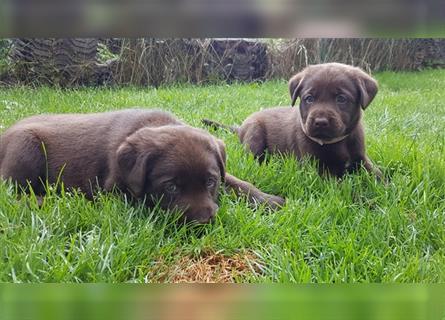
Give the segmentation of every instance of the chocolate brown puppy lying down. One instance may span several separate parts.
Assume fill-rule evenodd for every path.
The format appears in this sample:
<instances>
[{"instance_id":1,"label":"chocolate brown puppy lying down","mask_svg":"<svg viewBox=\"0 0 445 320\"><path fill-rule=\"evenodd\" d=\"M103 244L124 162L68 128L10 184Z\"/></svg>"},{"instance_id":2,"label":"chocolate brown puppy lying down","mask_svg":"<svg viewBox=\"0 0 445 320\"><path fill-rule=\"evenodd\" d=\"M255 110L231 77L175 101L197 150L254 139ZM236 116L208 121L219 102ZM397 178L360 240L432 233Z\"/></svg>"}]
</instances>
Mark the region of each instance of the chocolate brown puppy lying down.
<instances>
[{"instance_id":1,"label":"chocolate brown puppy lying down","mask_svg":"<svg viewBox=\"0 0 445 320\"><path fill-rule=\"evenodd\" d=\"M54 183L60 177L66 188L79 188L90 200L98 189L110 191L115 188L136 199L145 199L149 205L160 199L161 208L176 208L183 211L186 220L194 220L202 223L209 222L219 209L216 202L220 181L225 181L225 185L239 193L246 194L254 201L267 204L273 207L283 204L282 198L263 193L252 185L236 178L225 172L226 157L223 142L203 130L187 126L168 113L157 111L138 110L134 109L98 114L74 114L33 116L20 121L7 130L0 138L0 176L5 179L11 179L26 189L29 184L37 195L44 195L44 181Z\"/></svg>"},{"instance_id":2,"label":"chocolate brown puppy lying down","mask_svg":"<svg viewBox=\"0 0 445 320\"><path fill-rule=\"evenodd\" d=\"M217 127L225 127L237 133L242 143L248 146L251 151L261 162L264 158L265 152L273 153L277 152L294 154L299 159L305 156L309 156L318 160L320 172L327 171L333 175L340 177L347 171L354 171L362 165L368 170L381 177L379 170L372 165L365 152L364 130L361 120L363 111L371 102L378 91L377 82L359 68L337 63L328 63L309 66L289 80L289 89L292 100L292 107L282 107L267 109L255 113L250 116L238 127L229 127L210 120L202 120L205 124ZM292 109L299 97L301 106Z\"/></svg>"}]
</instances>

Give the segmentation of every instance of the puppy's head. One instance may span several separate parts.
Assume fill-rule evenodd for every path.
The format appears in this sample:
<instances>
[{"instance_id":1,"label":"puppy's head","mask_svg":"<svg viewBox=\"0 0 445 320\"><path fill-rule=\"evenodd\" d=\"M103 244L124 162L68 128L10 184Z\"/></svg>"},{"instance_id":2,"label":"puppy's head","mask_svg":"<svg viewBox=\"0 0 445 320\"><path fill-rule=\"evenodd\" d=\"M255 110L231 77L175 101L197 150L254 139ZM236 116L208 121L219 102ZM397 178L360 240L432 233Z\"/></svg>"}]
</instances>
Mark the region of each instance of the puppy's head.
<instances>
[{"instance_id":1,"label":"puppy's head","mask_svg":"<svg viewBox=\"0 0 445 320\"><path fill-rule=\"evenodd\" d=\"M361 110L366 108L371 102L378 91L377 82L367 74L358 68L338 63L327 63L307 67L302 71L291 78L289 82L289 88L293 107L298 98L300 98L300 110L303 128L310 136L321 139L333 139L348 134L357 124L361 117Z\"/></svg>"},{"instance_id":2,"label":"puppy's head","mask_svg":"<svg viewBox=\"0 0 445 320\"><path fill-rule=\"evenodd\" d=\"M143 128L127 138L117 151L117 159L121 177L127 189L137 198L158 201L163 209L178 209L183 212L185 221L195 221L201 223L210 222L218 210L217 199L218 189L225 176L225 162L226 158L224 143L202 130L186 126L165 126L156 128Z\"/></svg>"}]
</instances>

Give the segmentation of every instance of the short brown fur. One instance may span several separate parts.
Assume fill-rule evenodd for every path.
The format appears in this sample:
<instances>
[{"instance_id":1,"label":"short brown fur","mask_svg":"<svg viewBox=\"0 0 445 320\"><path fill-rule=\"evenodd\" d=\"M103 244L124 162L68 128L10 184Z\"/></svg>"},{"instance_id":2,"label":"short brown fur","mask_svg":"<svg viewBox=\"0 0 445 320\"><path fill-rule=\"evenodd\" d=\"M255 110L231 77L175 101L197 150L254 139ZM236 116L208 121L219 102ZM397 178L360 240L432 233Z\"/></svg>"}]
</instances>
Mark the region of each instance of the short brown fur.
<instances>
[{"instance_id":1,"label":"short brown fur","mask_svg":"<svg viewBox=\"0 0 445 320\"><path fill-rule=\"evenodd\" d=\"M246 119L240 127L229 127L210 120L202 120L205 124L229 129L237 133L240 139L261 162L264 158L265 153L289 153L294 155L299 159L308 156L319 160L320 172L328 172L333 175L340 177L348 171L354 171L362 165L368 170L381 177L380 171L374 167L366 155L363 125L361 120L363 111L371 102L378 91L377 82L359 68L337 63L328 63L308 67L291 78L289 82L289 89L293 106L300 97L300 106L295 108L289 107L281 107L268 109L254 113Z\"/></svg>"},{"instance_id":2,"label":"short brown fur","mask_svg":"<svg viewBox=\"0 0 445 320\"><path fill-rule=\"evenodd\" d=\"M221 181L238 193L246 194L252 199L275 207L284 204L282 198L263 193L252 185L236 178L225 172L226 157L223 142L202 130L185 125L170 114L162 111L133 109L95 114L73 114L33 116L20 121L7 130L0 138L0 177L16 181L25 191L30 185L36 194L41 195L45 193L44 182L54 183L60 178L66 188L78 188L91 200L97 190L111 191L117 189L135 199L145 199L148 205L152 204L159 200L162 208L177 208L184 212L185 219L204 223L211 221L218 209L217 200L218 188Z\"/></svg>"}]
</instances>

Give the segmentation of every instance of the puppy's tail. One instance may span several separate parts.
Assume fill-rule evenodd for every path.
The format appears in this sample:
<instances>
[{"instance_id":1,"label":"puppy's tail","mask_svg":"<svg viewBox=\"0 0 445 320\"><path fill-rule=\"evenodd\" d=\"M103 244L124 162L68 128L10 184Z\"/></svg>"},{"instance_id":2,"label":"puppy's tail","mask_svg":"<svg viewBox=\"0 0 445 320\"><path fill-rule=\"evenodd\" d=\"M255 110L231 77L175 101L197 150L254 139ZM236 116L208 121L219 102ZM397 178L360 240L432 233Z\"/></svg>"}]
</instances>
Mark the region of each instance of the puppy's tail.
<instances>
[{"instance_id":1,"label":"puppy's tail","mask_svg":"<svg viewBox=\"0 0 445 320\"><path fill-rule=\"evenodd\" d=\"M202 123L207 126L211 127L215 129L222 129L227 130L234 133L238 133L239 126L233 126L225 125L215 121L207 119L202 119Z\"/></svg>"},{"instance_id":2,"label":"puppy's tail","mask_svg":"<svg viewBox=\"0 0 445 320\"><path fill-rule=\"evenodd\" d=\"M202 119L202 123L207 126L211 127L215 129L222 129L227 130L234 133L238 133L239 126L231 126L220 123L219 122L207 119Z\"/></svg>"},{"instance_id":3,"label":"puppy's tail","mask_svg":"<svg viewBox=\"0 0 445 320\"><path fill-rule=\"evenodd\" d=\"M202 119L201 121L205 126L210 127L214 129L223 129L234 133L238 133L239 126L229 126L225 124L223 124L219 122L207 119Z\"/></svg>"}]
</instances>

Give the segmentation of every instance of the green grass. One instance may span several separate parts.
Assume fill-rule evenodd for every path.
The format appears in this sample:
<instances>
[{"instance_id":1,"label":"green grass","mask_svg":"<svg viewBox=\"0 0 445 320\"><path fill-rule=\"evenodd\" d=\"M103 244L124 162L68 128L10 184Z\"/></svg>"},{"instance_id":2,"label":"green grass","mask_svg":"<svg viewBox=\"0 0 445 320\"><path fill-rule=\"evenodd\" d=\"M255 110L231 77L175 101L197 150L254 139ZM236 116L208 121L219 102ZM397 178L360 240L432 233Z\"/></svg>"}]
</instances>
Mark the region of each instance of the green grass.
<instances>
[{"instance_id":1,"label":"green grass","mask_svg":"<svg viewBox=\"0 0 445 320\"><path fill-rule=\"evenodd\" d=\"M161 277L157 263L162 260L164 270L174 267L183 256L195 257L214 252L220 252L227 256L248 253L255 257L251 270L236 278L240 282L445 282L445 70L416 73L381 73L376 75L380 85L380 92L365 113L368 154L390 179L388 186L375 182L367 173L348 176L341 181L319 177L312 163L297 163L294 159L275 156L266 164L259 165L239 144L236 136L224 131L212 132L226 141L229 172L253 183L265 191L285 196L288 202L283 209L273 213L264 208L252 209L245 199L221 192L219 212L215 223L197 228L176 226L163 211L131 206L120 197L101 195L98 201L90 202L77 194L49 194L43 206L39 208L32 197L18 198L12 187L4 183L0 184L0 281L33 282L120 282L169 281L169 275ZM205 117L231 124L239 123L252 112L271 106L289 105L286 81L272 81L261 84L240 84L197 87L189 85L158 89L146 88L60 90L47 88L32 89L28 88L0 89L0 132L24 116L46 112L99 112L136 106L157 107L170 111L191 125L201 126L200 119Z\"/></svg>"}]
</instances>

